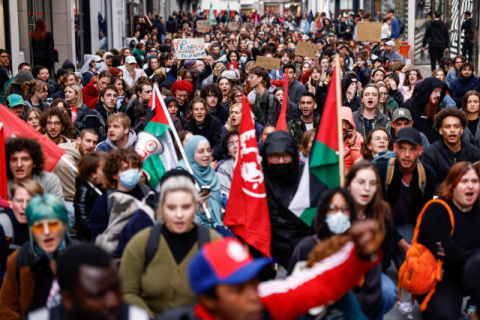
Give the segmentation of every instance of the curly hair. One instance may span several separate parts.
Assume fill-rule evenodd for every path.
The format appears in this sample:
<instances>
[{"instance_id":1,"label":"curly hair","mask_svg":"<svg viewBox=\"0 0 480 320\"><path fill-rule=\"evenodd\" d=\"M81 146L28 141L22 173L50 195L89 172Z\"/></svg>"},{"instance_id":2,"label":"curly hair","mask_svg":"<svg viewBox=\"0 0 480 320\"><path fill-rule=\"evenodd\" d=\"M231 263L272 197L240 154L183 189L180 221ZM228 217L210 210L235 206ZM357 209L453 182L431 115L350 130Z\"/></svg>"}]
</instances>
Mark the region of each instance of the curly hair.
<instances>
[{"instance_id":1,"label":"curly hair","mask_svg":"<svg viewBox=\"0 0 480 320\"><path fill-rule=\"evenodd\" d=\"M68 134L72 132L73 128L73 123L72 119L68 117L68 114L64 112L61 108L57 107L50 107L48 108L47 108L44 114L40 120L40 126L44 129L45 129L47 125L47 121L49 117L56 116L60 119L61 122L63 127L62 134Z\"/></svg>"},{"instance_id":2,"label":"curly hair","mask_svg":"<svg viewBox=\"0 0 480 320\"><path fill-rule=\"evenodd\" d=\"M455 117L459 119L463 128L467 127L468 119L466 113L455 108L445 108L440 111L435 115L434 120L434 127L437 131L442 127L442 123L445 118L450 117Z\"/></svg>"},{"instance_id":3,"label":"curly hair","mask_svg":"<svg viewBox=\"0 0 480 320\"><path fill-rule=\"evenodd\" d=\"M176 91L187 91L189 95L193 93L194 89L192 83L186 80L178 80L180 81L175 81L173 85L170 90L174 95L176 95Z\"/></svg>"},{"instance_id":4,"label":"curly hair","mask_svg":"<svg viewBox=\"0 0 480 320\"><path fill-rule=\"evenodd\" d=\"M238 136L239 134L237 130L232 130L234 131L228 131L224 136L222 140L222 154L226 156L228 160L229 159L232 158L229 154L228 149L228 140L233 136Z\"/></svg>"},{"instance_id":5,"label":"curly hair","mask_svg":"<svg viewBox=\"0 0 480 320\"><path fill-rule=\"evenodd\" d=\"M236 103L235 100L235 96L237 92L239 92L243 95L245 95L245 92L243 87L238 85L234 85L236 86L232 86L232 87L228 94L228 101L229 107Z\"/></svg>"},{"instance_id":6,"label":"curly hair","mask_svg":"<svg viewBox=\"0 0 480 320\"><path fill-rule=\"evenodd\" d=\"M221 103L223 99L223 95L221 90L217 84L212 83L202 87L200 94L201 98L206 99L210 94L215 95L218 99L218 103Z\"/></svg>"},{"instance_id":7,"label":"curly hair","mask_svg":"<svg viewBox=\"0 0 480 320\"><path fill-rule=\"evenodd\" d=\"M382 131L386 133L388 138L389 136L388 132L385 128L381 127L379 127L371 130L367 135L361 147L361 154L363 158L363 159L367 160L371 159L374 155L371 149L368 148L372 140L373 134L374 132L378 131ZM392 151L393 149L393 143L391 139L389 139L388 148L388 150Z\"/></svg>"},{"instance_id":8,"label":"curly hair","mask_svg":"<svg viewBox=\"0 0 480 320\"><path fill-rule=\"evenodd\" d=\"M104 168L103 166L104 173L107 179L106 184L106 188L113 189L117 188L117 181L115 177L120 171L122 163L128 163L132 168L136 168L141 169L143 165L143 161L136 151L133 148L130 147L126 148L118 148L111 151L105 161Z\"/></svg>"},{"instance_id":9,"label":"curly hair","mask_svg":"<svg viewBox=\"0 0 480 320\"><path fill-rule=\"evenodd\" d=\"M44 92L48 90L48 85L44 82L40 80L34 80L25 82L24 83L21 87L25 95L33 96L36 92Z\"/></svg>"},{"instance_id":10,"label":"curly hair","mask_svg":"<svg viewBox=\"0 0 480 320\"><path fill-rule=\"evenodd\" d=\"M16 137L8 140L5 145L6 159L7 163L11 162L10 161L10 157L16 152L20 152L25 151L29 153L35 166L32 171L33 174L40 174L43 170L45 159L43 153L41 144L36 140L24 137ZM7 178L13 178L13 175L11 171L10 165L7 165Z\"/></svg>"}]
</instances>

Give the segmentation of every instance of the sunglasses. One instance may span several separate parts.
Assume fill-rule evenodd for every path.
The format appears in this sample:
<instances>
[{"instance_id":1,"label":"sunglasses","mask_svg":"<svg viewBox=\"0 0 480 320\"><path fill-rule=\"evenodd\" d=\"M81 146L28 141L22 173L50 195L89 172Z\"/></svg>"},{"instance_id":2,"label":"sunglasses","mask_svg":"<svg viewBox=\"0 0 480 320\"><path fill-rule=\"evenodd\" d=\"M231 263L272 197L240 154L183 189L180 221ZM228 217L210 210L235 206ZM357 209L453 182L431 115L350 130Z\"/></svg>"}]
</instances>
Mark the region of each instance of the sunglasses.
<instances>
[{"instance_id":1,"label":"sunglasses","mask_svg":"<svg viewBox=\"0 0 480 320\"><path fill-rule=\"evenodd\" d=\"M61 228L62 222L58 219L50 219L50 220L42 222L39 221L34 223L31 228L33 233L38 234L43 234L47 227L51 232L53 232L57 231Z\"/></svg>"}]
</instances>

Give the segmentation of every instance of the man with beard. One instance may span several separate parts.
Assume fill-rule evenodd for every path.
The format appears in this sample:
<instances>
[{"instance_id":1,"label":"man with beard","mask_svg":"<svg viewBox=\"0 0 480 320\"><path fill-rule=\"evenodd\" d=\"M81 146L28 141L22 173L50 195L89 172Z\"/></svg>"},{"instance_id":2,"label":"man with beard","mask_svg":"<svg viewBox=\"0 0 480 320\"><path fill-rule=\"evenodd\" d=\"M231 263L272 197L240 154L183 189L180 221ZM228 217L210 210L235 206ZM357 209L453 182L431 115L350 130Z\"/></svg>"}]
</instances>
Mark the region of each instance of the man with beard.
<instances>
[{"instance_id":1,"label":"man with beard","mask_svg":"<svg viewBox=\"0 0 480 320\"><path fill-rule=\"evenodd\" d=\"M348 107L342 107L342 129L344 141L344 153L345 175L348 174L350 167L354 164L357 159L361 157L361 146L364 140L361 134L356 131L355 123L353 117L352 110Z\"/></svg>"},{"instance_id":2,"label":"man with beard","mask_svg":"<svg viewBox=\"0 0 480 320\"><path fill-rule=\"evenodd\" d=\"M223 127L227 121L229 117L229 112L228 108L220 104L223 98L223 95L221 90L217 84L209 84L201 88L200 97L206 100L207 105L208 113L218 118Z\"/></svg>"},{"instance_id":3,"label":"man with beard","mask_svg":"<svg viewBox=\"0 0 480 320\"><path fill-rule=\"evenodd\" d=\"M112 85L108 85L100 92L100 96L99 100L96 105L95 109L89 111L86 116L85 124L87 128L93 128L97 132L99 137L99 141L105 140L107 136L107 120L109 116L117 112L116 106L117 102L118 94L118 89Z\"/></svg>"},{"instance_id":4,"label":"man with beard","mask_svg":"<svg viewBox=\"0 0 480 320\"><path fill-rule=\"evenodd\" d=\"M431 144L438 140L441 136L433 126L435 116L439 110L439 106L446 94L448 87L444 82L434 77L430 77L423 80L416 90L418 89L418 92L414 99L402 105L402 108L405 108L409 110L411 114L413 122L413 128L417 129L420 132L424 133Z\"/></svg>"},{"instance_id":5,"label":"man with beard","mask_svg":"<svg viewBox=\"0 0 480 320\"><path fill-rule=\"evenodd\" d=\"M474 76L474 72L475 68L473 62L465 62L462 66L460 70L461 76L451 82L450 85L451 95L456 103L459 110L462 106L463 98L466 92L472 90L476 88L480 85L480 78Z\"/></svg>"},{"instance_id":6,"label":"man with beard","mask_svg":"<svg viewBox=\"0 0 480 320\"><path fill-rule=\"evenodd\" d=\"M211 46L211 50L210 54L214 59L215 61L220 59L221 56L222 58L221 48L219 44L217 43L213 43Z\"/></svg>"},{"instance_id":7,"label":"man with beard","mask_svg":"<svg viewBox=\"0 0 480 320\"><path fill-rule=\"evenodd\" d=\"M375 128L382 127L389 131L390 129L390 123L388 117L378 110L377 106L379 98L379 93L378 88L372 84L368 84L362 91L360 99L361 99L360 107L357 111L352 114L354 119L356 130L363 136L364 140L368 134L371 130Z\"/></svg>"},{"instance_id":8,"label":"man with beard","mask_svg":"<svg viewBox=\"0 0 480 320\"><path fill-rule=\"evenodd\" d=\"M451 166L460 161L468 161L473 163L479 160L480 156L480 149L467 142L463 141L461 137L468 122L467 116L464 112L454 108L446 108L437 113L434 118L434 124L435 128L443 138L430 145L422 156L422 160L436 172L437 176L437 184L440 185L446 177L449 171Z\"/></svg>"},{"instance_id":9,"label":"man with beard","mask_svg":"<svg viewBox=\"0 0 480 320\"><path fill-rule=\"evenodd\" d=\"M466 62L466 58L463 56L459 55L454 58L453 65L454 67L449 70L448 69L447 75L445 81L450 88L450 86L452 81L453 81L458 78L461 74L461 69L462 65Z\"/></svg>"},{"instance_id":10,"label":"man with beard","mask_svg":"<svg viewBox=\"0 0 480 320\"><path fill-rule=\"evenodd\" d=\"M263 172L265 173L265 182L270 218L272 238L271 244L272 256L276 257L279 264L287 269L294 249L298 242L308 234L309 227L294 214L288 208L292 199L296 192L303 170L304 163L299 163L296 144L291 134L285 131L277 131L269 134L261 151Z\"/></svg>"},{"instance_id":11,"label":"man with beard","mask_svg":"<svg viewBox=\"0 0 480 320\"><path fill-rule=\"evenodd\" d=\"M421 144L422 140L420 133L416 129L407 127L400 130L396 136L396 141L394 145L395 157L381 159L375 162L375 166L379 173L382 185L384 198L390 205L392 209L393 223L398 232L395 238L396 245L393 260L397 269L397 271L405 259L405 254L411 243L416 222L419 214L426 203L433 198L436 187L436 175L433 169L419 160L424 150ZM387 172L393 170L393 175L390 182L386 183ZM389 166L392 161L393 166Z\"/></svg>"},{"instance_id":12,"label":"man with beard","mask_svg":"<svg viewBox=\"0 0 480 320\"><path fill-rule=\"evenodd\" d=\"M135 132L131 128L131 123L129 117L124 113L120 112L110 116L107 121L108 125L107 139L99 144L95 149L98 150L109 152L113 149L122 148L126 148L131 147L135 149L135 147L137 140L137 136Z\"/></svg>"},{"instance_id":13,"label":"man with beard","mask_svg":"<svg viewBox=\"0 0 480 320\"><path fill-rule=\"evenodd\" d=\"M65 143L70 140L64 135L71 132L73 128L72 120L68 116L68 114L59 108L48 108L45 112L40 120L40 125L45 134L46 137L57 145Z\"/></svg>"},{"instance_id":14,"label":"man with beard","mask_svg":"<svg viewBox=\"0 0 480 320\"><path fill-rule=\"evenodd\" d=\"M69 222L73 227L75 224L75 217L73 203L76 191L75 184L75 179L78 175L78 165L82 157L86 154L94 151L95 147L98 142L98 135L96 131L90 128L82 130L76 140L77 141L70 140L58 146L66 151L52 171L59 177L62 186L65 199L64 201L68 214Z\"/></svg>"},{"instance_id":15,"label":"man with beard","mask_svg":"<svg viewBox=\"0 0 480 320\"><path fill-rule=\"evenodd\" d=\"M131 306L122 302L121 280L118 275L116 264L109 254L100 248L90 244L80 244L64 251L58 259L57 272L58 283L60 287L61 303L52 309L43 308L29 313L26 319L45 320L78 320L82 319L99 320L149 320L149 314L137 306Z\"/></svg>"},{"instance_id":16,"label":"man with beard","mask_svg":"<svg viewBox=\"0 0 480 320\"><path fill-rule=\"evenodd\" d=\"M317 129L320 121L320 115L315 116L314 112L317 107L315 100L315 96L310 92L304 92L301 96L299 106L301 114L300 119L294 119L289 121L287 125L287 129L292 135L296 142L297 148L301 147L303 135L305 131L313 129Z\"/></svg>"}]
</instances>

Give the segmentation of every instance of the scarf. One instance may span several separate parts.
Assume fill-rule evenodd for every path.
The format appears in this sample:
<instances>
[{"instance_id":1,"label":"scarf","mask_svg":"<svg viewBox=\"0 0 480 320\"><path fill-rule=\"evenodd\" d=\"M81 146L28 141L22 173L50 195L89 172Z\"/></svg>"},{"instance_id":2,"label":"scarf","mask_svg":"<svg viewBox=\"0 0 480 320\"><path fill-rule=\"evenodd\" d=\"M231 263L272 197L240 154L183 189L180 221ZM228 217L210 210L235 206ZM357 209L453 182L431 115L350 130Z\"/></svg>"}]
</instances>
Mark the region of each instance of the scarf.
<instances>
[{"instance_id":1,"label":"scarf","mask_svg":"<svg viewBox=\"0 0 480 320\"><path fill-rule=\"evenodd\" d=\"M141 57L143 59L146 53L146 51L143 51L137 48L134 51L133 49L133 54L135 54L135 53Z\"/></svg>"},{"instance_id":2,"label":"scarf","mask_svg":"<svg viewBox=\"0 0 480 320\"><path fill-rule=\"evenodd\" d=\"M189 139L184 148L186 157L186 159L182 159L178 164L177 167L187 170L186 160L188 162L193 171L194 178L200 187L205 186L211 186L210 196L207 200L209 204L209 210L215 227L224 225L221 218L221 208L223 201L221 194L221 185L218 177L216 173L210 165L210 162L207 167L203 167L197 164L194 159L194 154L200 142L204 141L209 142L204 136L196 135ZM195 221L207 227L211 227L210 223L209 223L205 214L200 212L197 210Z\"/></svg>"}]
</instances>

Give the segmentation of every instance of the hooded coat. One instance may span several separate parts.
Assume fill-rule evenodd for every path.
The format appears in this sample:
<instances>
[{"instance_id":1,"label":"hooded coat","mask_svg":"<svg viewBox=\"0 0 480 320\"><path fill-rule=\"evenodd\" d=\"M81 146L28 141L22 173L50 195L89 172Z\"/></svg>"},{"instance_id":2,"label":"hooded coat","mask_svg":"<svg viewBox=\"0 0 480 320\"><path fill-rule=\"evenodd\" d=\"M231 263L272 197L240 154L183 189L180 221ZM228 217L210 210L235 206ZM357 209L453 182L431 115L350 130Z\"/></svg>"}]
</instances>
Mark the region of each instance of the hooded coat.
<instances>
[{"instance_id":1,"label":"hooded coat","mask_svg":"<svg viewBox=\"0 0 480 320\"><path fill-rule=\"evenodd\" d=\"M433 119L428 119L425 112L425 108L430 98L431 94L436 87L442 87L442 93L438 103L440 103L437 112L440 111L440 104L444 98L448 89L447 85L439 79L431 77L424 79L418 88L418 95L412 100L403 104L402 108L405 108L409 110L412 116L413 123L413 127L426 135L431 145L441 137L437 130L435 130L433 126L434 122Z\"/></svg>"},{"instance_id":2,"label":"hooded coat","mask_svg":"<svg viewBox=\"0 0 480 320\"><path fill-rule=\"evenodd\" d=\"M82 92L83 102L85 104L89 107L90 110L94 109L97 101L98 101L100 93L96 86L96 83L92 82L91 82L82 88Z\"/></svg>"},{"instance_id":3,"label":"hooded coat","mask_svg":"<svg viewBox=\"0 0 480 320\"><path fill-rule=\"evenodd\" d=\"M34 80L33 76L31 72L27 70L21 70L15 77L13 81L7 86L4 96L4 105L7 106L8 104L7 99L10 94L17 94L21 95L24 101L28 99L29 95L24 93L21 87L25 82Z\"/></svg>"},{"instance_id":4,"label":"hooded coat","mask_svg":"<svg viewBox=\"0 0 480 320\"><path fill-rule=\"evenodd\" d=\"M348 174L350 167L354 164L357 159L361 157L361 146L364 140L362 135L357 131L357 136L354 144L349 146L348 139L348 135L345 139L344 144L344 153L345 175ZM351 109L347 107L342 107L342 121L345 120L356 130L356 128Z\"/></svg>"},{"instance_id":5,"label":"hooded coat","mask_svg":"<svg viewBox=\"0 0 480 320\"><path fill-rule=\"evenodd\" d=\"M193 118L185 125L184 130L188 131L195 135L200 135L204 137L208 140L213 151L212 157L216 160L220 160L223 158L222 153L221 135L222 131L222 126L220 120L216 117L212 116L208 113L207 113L204 121L200 129Z\"/></svg>"},{"instance_id":6,"label":"hooded coat","mask_svg":"<svg viewBox=\"0 0 480 320\"><path fill-rule=\"evenodd\" d=\"M356 94L356 96L352 101L348 102L346 95L347 90L351 83L356 82L358 82L356 78L351 77L347 77L342 79L342 105L351 108L352 112L355 112L360 106L360 99Z\"/></svg>"},{"instance_id":7,"label":"hooded coat","mask_svg":"<svg viewBox=\"0 0 480 320\"><path fill-rule=\"evenodd\" d=\"M109 137L107 137L104 141L98 144L95 150L99 150L104 151L109 153L112 149L117 149L118 147L111 141ZM123 148L126 148L131 147L135 149L136 141L137 143L137 136L133 129L130 129L130 131L128 135L128 140L126 144Z\"/></svg>"},{"instance_id":8,"label":"hooded coat","mask_svg":"<svg viewBox=\"0 0 480 320\"><path fill-rule=\"evenodd\" d=\"M271 243L272 255L277 258L278 263L287 268L295 247L304 237L308 235L309 227L294 214L288 208L297 190L302 173L304 164L299 162L296 150L296 142L288 131L277 131L270 134L267 138L261 151L263 171L265 175L265 182L271 227L272 239ZM286 151L292 155L292 165L287 173L279 175L268 163L268 155L274 153L281 153Z\"/></svg>"},{"instance_id":9,"label":"hooded coat","mask_svg":"<svg viewBox=\"0 0 480 320\"><path fill-rule=\"evenodd\" d=\"M430 48L449 48L449 38L448 27L446 23L440 20L435 20L427 25L424 37L423 39L423 43L422 47L425 47L428 42Z\"/></svg>"},{"instance_id":10,"label":"hooded coat","mask_svg":"<svg viewBox=\"0 0 480 320\"><path fill-rule=\"evenodd\" d=\"M180 113L179 109L176 116L171 116L173 122L176 130L177 130L177 133L183 131L185 127L188 122L188 120L187 120L178 113ZM165 104L167 107L168 109L168 105L172 102L175 102L177 105L178 107L178 102L176 98L169 96L167 96L164 100ZM178 119L178 121L177 122L174 118ZM180 125L177 124L180 123Z\"/></svg>"},{"instance_id":11,"label":"hooded coat","mask_svg":"<svg viewBox=\"0 0 480 320\"><path fill-rule=\"evenodd\" d=\"M65 200L73 202L74 200L76 190L75 183L75 178L78 174L78 171L76 171L70 166L72 165L77 168L79 163L82 156L77 147L76 141L68 140L65 143L59 144L59 147L65 150L65 153L54 168L52 172L56 174L59 178L63 189ZM70 164L66 163L67 160Z\"/></svg>"}]
</instances>

